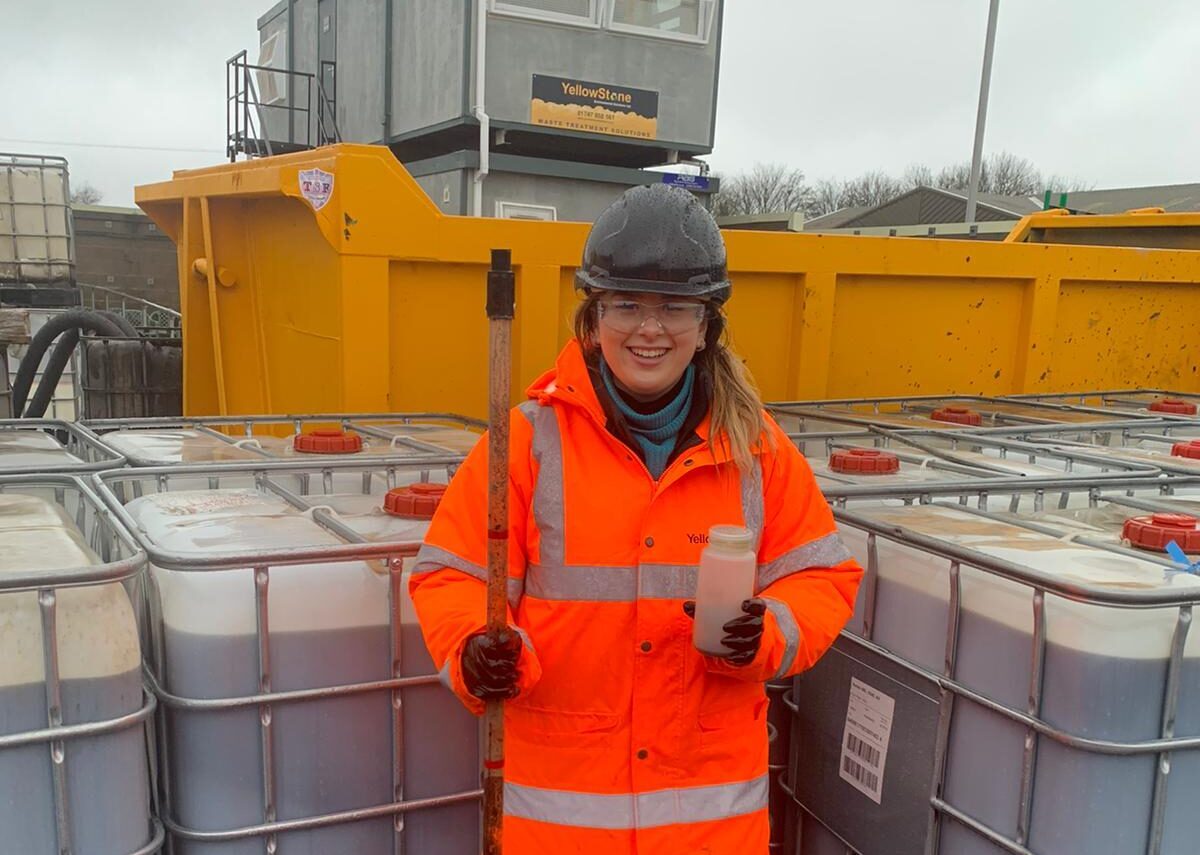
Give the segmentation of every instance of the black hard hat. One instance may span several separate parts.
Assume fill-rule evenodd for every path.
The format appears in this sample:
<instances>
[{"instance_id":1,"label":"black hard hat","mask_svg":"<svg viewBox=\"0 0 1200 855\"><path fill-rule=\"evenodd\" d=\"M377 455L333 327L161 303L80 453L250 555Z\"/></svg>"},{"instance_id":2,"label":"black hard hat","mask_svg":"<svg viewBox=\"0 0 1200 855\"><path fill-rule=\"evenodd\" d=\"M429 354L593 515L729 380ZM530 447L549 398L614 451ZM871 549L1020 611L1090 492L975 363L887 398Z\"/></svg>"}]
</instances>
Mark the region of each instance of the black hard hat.
<instances>
[{"instance_id":1,"label":"black hard hat","mask_svg":"<svg viewBox=\"0 0 1200 855\"><path fill-rule=\"evenodd\" d=\"M725 245L714 218L690 192L663 184L632 187L625 192L597 218L588 236L581 265L575 275L575 288L587 291L591 289L656 293L671 296L704 297L721 304L730 297L731 285L727 274Z\"/></svg>"}]
</instances>

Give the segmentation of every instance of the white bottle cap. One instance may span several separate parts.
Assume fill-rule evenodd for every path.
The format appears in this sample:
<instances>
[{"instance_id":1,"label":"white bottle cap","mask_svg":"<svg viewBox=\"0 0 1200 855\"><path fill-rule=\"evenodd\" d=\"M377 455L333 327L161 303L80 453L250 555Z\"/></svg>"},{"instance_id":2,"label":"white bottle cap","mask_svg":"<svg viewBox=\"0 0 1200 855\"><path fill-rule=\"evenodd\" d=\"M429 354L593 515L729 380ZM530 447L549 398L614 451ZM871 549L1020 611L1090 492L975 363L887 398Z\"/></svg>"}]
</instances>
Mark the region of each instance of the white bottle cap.
<instances>
[{"instance_id":1,"label":"white bottle cap","mask_svg":"<svg viewBox=\"0 0 1200 855\"><path fill-rule=\"evenodd\" d=\"M711 545L732 550L749 550L753 548L753 536L750 530L742 526L730 525L715 525L710 530L709 536Z\"/></svg>"}]
</instances>

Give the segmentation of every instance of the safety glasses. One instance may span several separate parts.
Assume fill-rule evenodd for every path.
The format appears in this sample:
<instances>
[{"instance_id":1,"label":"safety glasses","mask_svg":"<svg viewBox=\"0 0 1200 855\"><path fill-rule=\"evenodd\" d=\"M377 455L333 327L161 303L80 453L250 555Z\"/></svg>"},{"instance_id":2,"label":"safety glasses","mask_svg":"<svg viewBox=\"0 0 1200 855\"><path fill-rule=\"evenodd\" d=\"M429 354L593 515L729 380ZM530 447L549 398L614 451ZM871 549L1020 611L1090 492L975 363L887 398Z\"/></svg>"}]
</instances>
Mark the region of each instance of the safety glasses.
<instances>
[{"instance_id":1,"label":"safety glasses","mask_svg":"<svg viewBox=\"0 0 1200 855\"><path fill-rule=\"evenodd\" d=\"M696 330L707 316L707 305L701 302L677 301L650 304L628 299L600 300L597 305L599 320L614 331L624 334L631 334L642 328L648 319L653 318L664 332L670 335L684 334Z\"/></svg>"}]
</instances>

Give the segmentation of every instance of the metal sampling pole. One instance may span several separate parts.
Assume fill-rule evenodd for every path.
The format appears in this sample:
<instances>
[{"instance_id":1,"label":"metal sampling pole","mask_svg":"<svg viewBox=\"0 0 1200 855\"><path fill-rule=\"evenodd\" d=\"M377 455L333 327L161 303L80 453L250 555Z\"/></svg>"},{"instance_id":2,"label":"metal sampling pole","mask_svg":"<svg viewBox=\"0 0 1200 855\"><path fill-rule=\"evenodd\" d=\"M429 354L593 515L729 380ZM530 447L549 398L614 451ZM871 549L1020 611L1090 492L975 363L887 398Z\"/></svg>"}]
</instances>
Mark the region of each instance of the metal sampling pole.
<instances>
[{"instance_id":1,"label":"metal sampling pole","mask_svg":"<svg viewBox=\"0 0 1200 855\"><path fill-rule=\"evenodd\" d=\"M508 498L509 422L511 375L511 329L515 306L515 290L510 251L493 249L487 281L487 313L489 320L489 395L487 599L487 630L494 637L507 628ZM485 712L486 746L483 775L484 790L483 811L483 855L501 855L502 847L504 740L503 701L489 701Z\"/></svg>"},{"instance_id":2,"label":"metal sampling pole","mask_svg":"<svg viewBox=\"0 0 1200 855\"><path fill-rule=\"evenodd\" d=\"M982 161L983 141L990 85L990 80L995 39L999 0L990 0L989 12L978 109L965 220L969 224L975 222L978 190Z\"/></svg>"}]
</instances>

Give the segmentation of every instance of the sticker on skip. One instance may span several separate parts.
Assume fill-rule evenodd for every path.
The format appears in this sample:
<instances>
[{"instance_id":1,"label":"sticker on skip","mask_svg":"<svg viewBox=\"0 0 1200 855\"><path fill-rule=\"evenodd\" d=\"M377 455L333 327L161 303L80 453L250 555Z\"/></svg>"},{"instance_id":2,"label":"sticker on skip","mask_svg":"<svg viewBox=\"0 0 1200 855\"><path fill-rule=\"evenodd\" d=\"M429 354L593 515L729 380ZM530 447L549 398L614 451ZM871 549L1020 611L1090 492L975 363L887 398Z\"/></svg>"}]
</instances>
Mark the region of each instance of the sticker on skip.
<instances>
[{"instance_id":1,"label":"sticker on skip","mask_svg":"<svg viewBox=\"0 0 1200 855\"><path fill-rule=\"evenodd\" d=\"M298 178L301 195L310 203L315 210L319 210L325 206L331 197L334 181L334 175L318 168L299 171Z\"/></svg>"},{"instance_id":2,"label":"sticker on skip","mask_svg":"<svg viewBox=\"0 0 1200 855\"><path fill-rule=\"evenodd\" d=\"M839 768L840 777L876 803L881 804L883 778L893 720L895 703L893 698L852 677Z\"/></svg>"}]
</instances>

